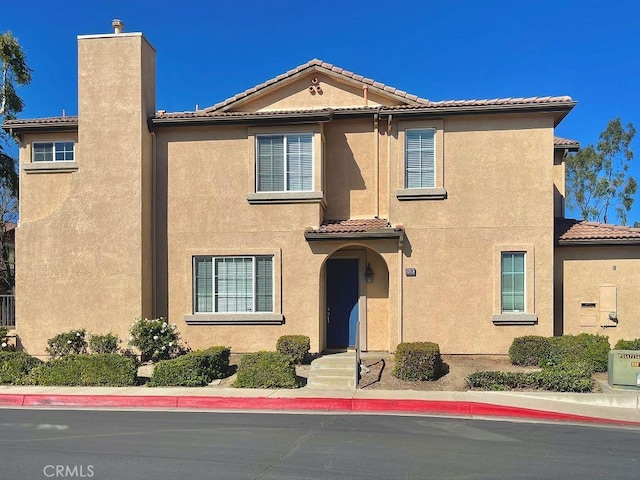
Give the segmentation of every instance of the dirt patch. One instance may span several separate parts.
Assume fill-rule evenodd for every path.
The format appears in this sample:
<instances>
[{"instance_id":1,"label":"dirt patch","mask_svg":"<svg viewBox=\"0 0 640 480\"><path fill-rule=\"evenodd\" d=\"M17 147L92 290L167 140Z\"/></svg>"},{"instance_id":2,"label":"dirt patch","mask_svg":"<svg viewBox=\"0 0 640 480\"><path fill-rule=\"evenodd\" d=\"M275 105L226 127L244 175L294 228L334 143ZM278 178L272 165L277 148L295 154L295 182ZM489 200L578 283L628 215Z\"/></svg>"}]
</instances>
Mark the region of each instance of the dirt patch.
<instances>
[{"instance_id":1,"label":"dirt patch","mask_svg":"<svg viewBox=\"0 0 640 480\"><path fill-rule=\"evenodd\" d=\"M401 380L391 374L395 364L392 355L382 354L378 356L368 354L362 358L362 364L370 371L362 373L358 388L372 390L410 390L433 391L464 391L469 390L466 381L466 377L474 372L485 371L521 372L537 370L533 368L516 366L511 364L508 356L476 355L442 355L445 369L442 376L434 381L420 381L412 382Z\"/></svg>"}]
</instances>

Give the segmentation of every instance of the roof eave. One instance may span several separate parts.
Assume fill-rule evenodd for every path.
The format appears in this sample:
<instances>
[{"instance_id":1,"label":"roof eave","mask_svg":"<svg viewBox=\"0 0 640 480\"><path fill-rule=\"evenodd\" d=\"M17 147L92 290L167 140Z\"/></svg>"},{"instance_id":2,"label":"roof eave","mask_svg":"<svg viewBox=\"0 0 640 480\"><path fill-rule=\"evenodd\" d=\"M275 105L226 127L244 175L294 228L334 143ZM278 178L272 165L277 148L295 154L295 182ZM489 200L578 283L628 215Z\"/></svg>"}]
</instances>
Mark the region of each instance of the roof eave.
<instances>
[{"instance_id":1,"label":"roof eave","mask_svg":"<svg viewBox=\"0 0 640 480\"><path fill-rule=\"evenodd\" d=\"M75 132L78 128L78 121L74 121L61 123L56 122L46 123L39 122L25 123L16 123L18 124L6 123L2 123L2 129L6 132L12 135L15 134L22 134L32 132L44 133L57 132Z\"/></svg>"},{"instance_id":2,"label":"roof eave","mask_svg":"<svg viewBox=\"0 0 640 480\"><path fill-rule=\"evenodd\" d=\"M305 239L308 241L321 241L334 240L357 239L363 240L370 239L397 239L401 241L404 239L404 231L398 230L387 231L379 230L374 231L360 232L345 232L341 233L337 232L329 232L325 233L315 232L305 232Z\"/></svg>"},{"instance_id":3,"label":"roof eave","mask_svg":"<svg viewBox=\"0 0 640 480\"><path fill-rule=\"evenodd\" d=\"M640 238L636 238L632 239L586 239L576 240L558 239L558 246L605 246L628 245L640 245Z\"/></svg>"},{"instance_id":4,"label":"roof eave","mask_svg":"<svg viewBox=\"0 0 640 480\"><path fill-rule=\"evenodd\" d=\"M332 121L333 116L333 112L329 110L324 110L316 112L308 112L285 114L275 112L272 114L263 114L235 116L214 116L176 117L151 117L150 122L153 127L174 126L178 125L182 126L244 124L267 124L271 125L280 123L284 124L301 123L319 123Z\"/></svg>"}]
</instances>

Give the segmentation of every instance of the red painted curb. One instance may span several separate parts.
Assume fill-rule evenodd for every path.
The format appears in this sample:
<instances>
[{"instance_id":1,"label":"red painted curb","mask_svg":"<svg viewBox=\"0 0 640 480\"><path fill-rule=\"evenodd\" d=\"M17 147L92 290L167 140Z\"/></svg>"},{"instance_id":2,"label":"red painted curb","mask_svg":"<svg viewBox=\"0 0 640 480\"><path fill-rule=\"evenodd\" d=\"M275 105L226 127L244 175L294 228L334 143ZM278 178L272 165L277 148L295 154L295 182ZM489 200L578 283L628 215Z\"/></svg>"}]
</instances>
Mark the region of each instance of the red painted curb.
<instances>
[{"instance_id":1,"label":"red painted curb","mask_svg":"<svg viewBox=\"0 0 640 480\"><path fill-rule=\"evenodd\" d=\"M234 409L243 410L300 410L333 411L337 412L344 411L351 411L351 398L282 398L260 397L204 397L188 396L186 397L178 397L178 408Z\"/></svg>"},{"instance_id":2,"label":"red painted curb","mask_svg":"<svg viewBox=\"0 0 640 480\"><path fill-rule=\"evenodd\" d=\"M15 405L20 406L24 403L23 402L24 395L16 394L0 394L0 405Z\"/></svg>"},{"instance_id":3,"label":"red painted curb","mask_svg":"<svg viewBox=\"0 0 640 480\"><path fill-rule=\"evenodd\" d=\"M224 410L270 410L293 411L316 411L354 413L403 413L452 415L469 418L490 417L533 419L628 426L640 426L640 422L594 417L517 407L465 401L450 401L403 399L322 398L250 397L180 396L87 395L8 394L7 394L0 394L0 405L5 406L108 407L139 408L170 408Z\"/></svg>"},{"instance_id":4,"label":"red painted curb","mask_svg":"<svg viewBox=\"0 0 640 480\"><path fill-rule=\"evenodd\" d=\"M420 400L362 399L354 398L352 401L352 406L351 410L355 412L392 412L445 414L466 416L470 415L469 401L442 401Z\"/></svg>"},{"instance_id":5,"label":"red painted curb","mask_svg":"<svg viewBox=\"0 0 640 480\"><path fill-rule=\"evenodd\" d=\"M144 407L175 408L177 405L177 397L165 396L134 396L112 395L57 395L35 394L25 394L22 406L61 406L84 407L106 406L121 407Z\"/></svg>"}]
</instances>

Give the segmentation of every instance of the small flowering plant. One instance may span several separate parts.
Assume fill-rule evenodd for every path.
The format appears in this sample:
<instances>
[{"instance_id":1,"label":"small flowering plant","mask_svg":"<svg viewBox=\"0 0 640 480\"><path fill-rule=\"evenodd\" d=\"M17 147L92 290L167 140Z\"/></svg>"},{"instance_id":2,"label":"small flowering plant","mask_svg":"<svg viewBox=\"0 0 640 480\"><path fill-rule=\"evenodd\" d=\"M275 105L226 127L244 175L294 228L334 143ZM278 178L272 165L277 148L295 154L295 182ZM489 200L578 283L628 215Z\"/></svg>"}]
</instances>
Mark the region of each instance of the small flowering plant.
<instances>
[{"instance_id":1,"label":"small flowering plant","mask_svg":"<svg viewBox=\"0 0 640 480\"><path fill-rule=\"evenodd\" d=\"M141 360L144 362L150 360L155 361L170 359L186 352L184 348L179 342L180 337L175 324L168 324L164 318L160 317L155 319L138 319L132 324L130 332L129 345L133 346L139 349L141 353Z\"/></svg>"},{"instance_id":2,"label":"small flowering plant","mask_svg":"<svg viewBox=\"0 0 640 480\"><path fill-rule=\"evenodd\" d=\"M56 335L47 341L47 351L52 358L59 358L71 354L76 354L87 353L86 329L78 329Z\"/></svg>"},{"instance_id":3,"label":"small flowering plant","mask_svg":"<svg viewBox=\"0 0 640 480\"><path fill-rule=\"evenodd\" d=\"M5 351L12 350L12 346L9 344L9 340L7 336L8 335L8 331L7 327L1 326L0 327L0 351Z\"/></svg>"}]
</instances>

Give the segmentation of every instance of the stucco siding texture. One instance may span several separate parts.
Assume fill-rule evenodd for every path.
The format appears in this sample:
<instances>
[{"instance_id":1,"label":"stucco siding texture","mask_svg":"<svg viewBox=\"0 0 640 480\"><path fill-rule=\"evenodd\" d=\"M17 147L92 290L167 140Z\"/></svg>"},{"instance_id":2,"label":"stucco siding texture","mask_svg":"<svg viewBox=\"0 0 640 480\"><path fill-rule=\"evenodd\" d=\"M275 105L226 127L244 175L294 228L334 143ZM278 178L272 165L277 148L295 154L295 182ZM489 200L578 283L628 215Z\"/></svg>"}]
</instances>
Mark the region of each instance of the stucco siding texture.
<instances>
[{"instance_id":1,"label":"stucco siding texture","mask_svg":"<svg viewBox=\"0 0 640 480\"><path fill-rule=\"evenodd\" d=\"M640 337L640 323L636 314L638 306L638 294L640 286L640 246L625 245L621 246L568 247L562 246L557 249L556 256L558 275L563 281L563 285L558 285L558 291L563 291L562 315L564 327L563 334L589 333L608 336L612 348L619 339L629 340ZM604 297L600 287L607 289L615 286L615 301L613 305L603 305ZM617 321L608 320L609 311L616 311Z\"/></svg>"},{"instance_id":2,"label":"stucco siding texture","mask_svg":"<svg viewBox=\"0 0 640 480\"><path fill-rule=\"evenodd\" d=\"M43 356L47 338L72 328L85 328L91 333L113 332L122 338L128 338L128 327L136 317L150 313L149 290L144 285L144 273L149 271L150 251L142 251L149 244L141 238L150 234L150 226L142 207L143 175L149 172L150 152L143 154L142 149L147 131L145 114L154 110L154 105L145 105L142 98L143 83L154 83L154 72L149 63L142 69L142 56L153 54L142 36L105 39L80 39L79 44L79 127L75 154L78 170L70 173L28 173L23 179L22 215L18 235L17 315L19 335L29 353ZM21 164L31 162L28 149L22 149ZM39 204L47 204L50 195L56 208L45 211ZM118 69L108 62L103 58L118 58ZM147 165L143 170L143 155Z\"/></svg>"}]
</instances>

